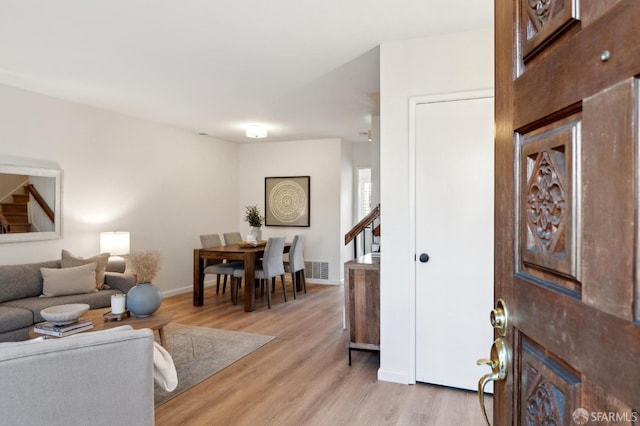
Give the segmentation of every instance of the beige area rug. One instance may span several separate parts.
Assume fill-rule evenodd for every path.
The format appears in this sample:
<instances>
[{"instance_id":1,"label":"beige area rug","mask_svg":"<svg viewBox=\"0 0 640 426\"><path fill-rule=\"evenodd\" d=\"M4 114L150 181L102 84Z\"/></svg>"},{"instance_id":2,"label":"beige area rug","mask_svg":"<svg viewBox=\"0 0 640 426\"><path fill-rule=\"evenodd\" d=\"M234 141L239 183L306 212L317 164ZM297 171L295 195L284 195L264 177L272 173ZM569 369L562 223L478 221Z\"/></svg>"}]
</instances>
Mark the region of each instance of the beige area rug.
<instances>
[{"instance_id":1,"label":"beige area rug","mask_svg":"<svg viewBox=\"0 0 640 426\"><path fill-rule=\"evenodd\" d=\"M211 328L190 326L172 323L165 327L168 350L172 357L176 368L178 379L178 387L172 392L167 392L155 385L155 406L157 407L214 374L244 357L274 339L276 337Z\"/></svg>"}]
</instances>

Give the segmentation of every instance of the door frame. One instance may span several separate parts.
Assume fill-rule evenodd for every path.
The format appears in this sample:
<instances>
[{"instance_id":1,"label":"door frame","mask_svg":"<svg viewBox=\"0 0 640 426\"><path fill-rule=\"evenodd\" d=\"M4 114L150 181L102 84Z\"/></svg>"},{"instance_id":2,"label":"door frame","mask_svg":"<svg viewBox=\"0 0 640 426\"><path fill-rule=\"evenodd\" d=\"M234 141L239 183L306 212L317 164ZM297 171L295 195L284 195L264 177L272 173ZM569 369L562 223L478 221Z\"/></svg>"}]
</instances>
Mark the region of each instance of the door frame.
<instances>
[{"instance_id":1,"label":"door frame","mask_svg":"<svg viewBox=\"0 0 640 426\"><path fill-rule=\"evenodd\" d=\"M416 343L417 337L416 332L417 328L416 301L417 292L416 269L416 243L415 239L416 225L416 167L416 108L421 104L437 103L487 98L495 98L494 88L483 88L483 89L455 92L451 92L429 95L409 96L408 101L409 117L408 128L409 137L408 144L408 187L409 197L408 210L409 224L408 228L409 234L409 242L408 253L413 255L412 265L409 269L410 290L411 302L408 307L409 311L409 337L408 380L410 384L416 384ZM487 342L488 346L492 342Z\"/></svg>"}]
</instances>

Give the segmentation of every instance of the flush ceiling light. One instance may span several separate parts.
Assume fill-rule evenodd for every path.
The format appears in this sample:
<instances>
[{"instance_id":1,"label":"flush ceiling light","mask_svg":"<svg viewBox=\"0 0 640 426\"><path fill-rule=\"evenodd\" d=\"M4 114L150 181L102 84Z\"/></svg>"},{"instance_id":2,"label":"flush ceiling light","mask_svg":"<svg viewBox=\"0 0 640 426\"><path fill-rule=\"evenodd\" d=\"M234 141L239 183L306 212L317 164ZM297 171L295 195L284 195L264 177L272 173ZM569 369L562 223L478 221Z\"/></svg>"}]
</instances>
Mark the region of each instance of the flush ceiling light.
<instances>
[{"instance_id":1,"label":"flush ceiling light","mask_svg":"<svg viewBox=\"0 0 640 426\"><path fill-rule=\"evenodd\" d=\"M267 129L265 125L261 124L250 124L246 126L246 136L250 138L263 138L267 137Z\"/></svg>"}]
</instances>

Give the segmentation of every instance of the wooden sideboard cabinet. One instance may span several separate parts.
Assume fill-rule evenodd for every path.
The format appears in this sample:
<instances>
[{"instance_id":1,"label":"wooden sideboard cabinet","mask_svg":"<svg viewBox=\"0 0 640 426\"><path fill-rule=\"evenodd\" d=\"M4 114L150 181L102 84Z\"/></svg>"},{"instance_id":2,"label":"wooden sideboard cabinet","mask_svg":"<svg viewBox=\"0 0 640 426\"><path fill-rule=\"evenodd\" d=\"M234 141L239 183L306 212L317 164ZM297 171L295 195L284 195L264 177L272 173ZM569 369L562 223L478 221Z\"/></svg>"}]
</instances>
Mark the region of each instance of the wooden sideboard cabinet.
<instances>
[{"instance_id":1,"label":"wooden sideboard cabinet","mask_svg":"<svg viewBox=\"0 0 640 426\"><path fill-rule=\"evenodd\" d=\"M344 291L345 297L345 306L346 328L348 336L349 365L351 365L351 350L359 350L380 351L380 259L370 255L366 255L345 263L345 287Z\"/></svg>"}]
</instances>

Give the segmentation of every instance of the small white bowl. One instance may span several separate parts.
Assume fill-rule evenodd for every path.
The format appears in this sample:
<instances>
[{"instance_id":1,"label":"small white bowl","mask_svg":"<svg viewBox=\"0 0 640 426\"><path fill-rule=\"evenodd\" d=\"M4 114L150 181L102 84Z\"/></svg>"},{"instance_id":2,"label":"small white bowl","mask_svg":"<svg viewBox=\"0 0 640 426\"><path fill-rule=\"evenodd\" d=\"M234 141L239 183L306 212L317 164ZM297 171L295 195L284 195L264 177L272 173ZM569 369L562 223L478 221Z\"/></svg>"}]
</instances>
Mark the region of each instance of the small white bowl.
<instances>
[{"instance_id":1,"label":"small white bowl","mask_svg":"<svg viewBox=\"0 0 640 426\"><path fill-rule=\"evenodd\" d=\"M89 311L90 307L88 304L68 304L62 305L54 306L41 310L40 314L45 320L57 325L64 325L74 323L84 314Z\"/></svg>"}]
</instances>

